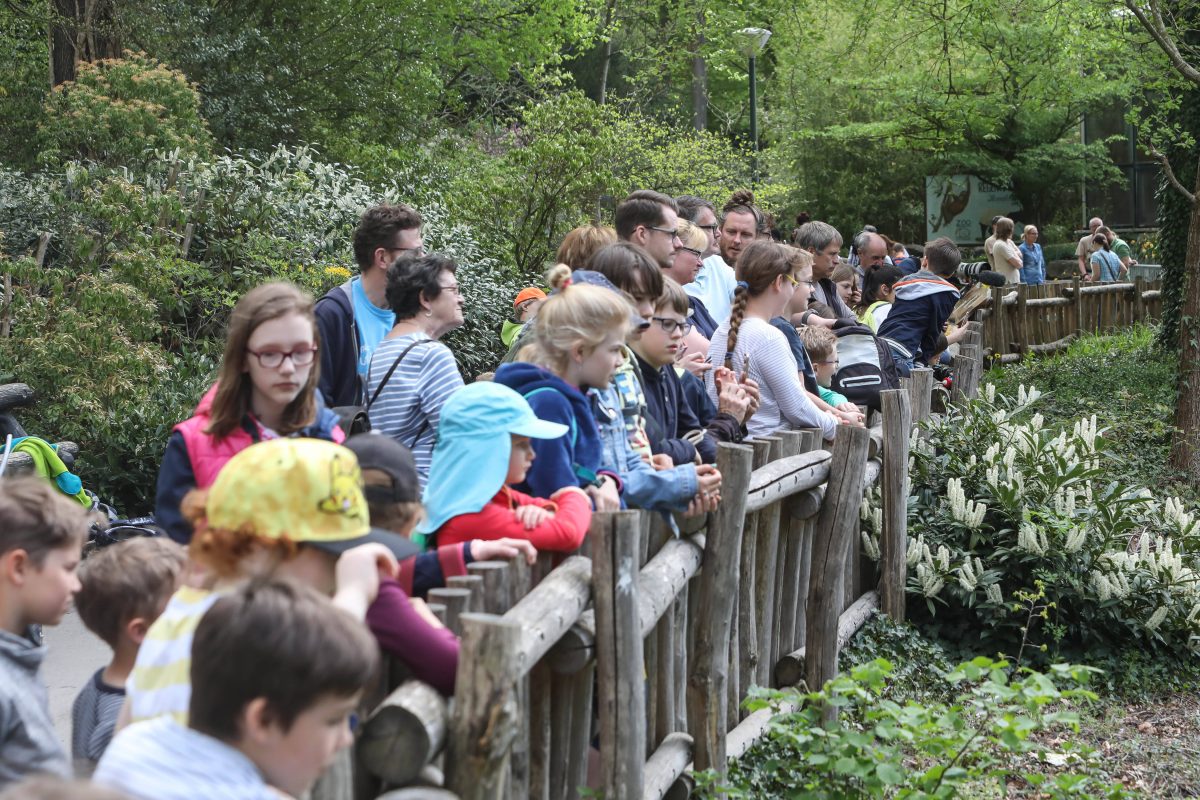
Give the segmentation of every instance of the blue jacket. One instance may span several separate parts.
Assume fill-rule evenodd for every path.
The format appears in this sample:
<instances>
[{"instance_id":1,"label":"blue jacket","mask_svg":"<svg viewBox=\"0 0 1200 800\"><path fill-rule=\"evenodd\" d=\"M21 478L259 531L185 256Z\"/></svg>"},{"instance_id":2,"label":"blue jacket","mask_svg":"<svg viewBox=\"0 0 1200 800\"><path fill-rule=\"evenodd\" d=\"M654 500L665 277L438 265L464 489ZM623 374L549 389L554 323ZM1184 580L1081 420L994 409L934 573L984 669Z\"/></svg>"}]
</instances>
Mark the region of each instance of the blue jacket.
<instances>
[{"instance_id":1,"label":"blue jacket","mask_svg":"<svg viewBox=\"0 0 1200 800\"><path fill-rule=\"evenodd\" d=\"M669 470L657 471L632 448L621 411L621 401L616 387L610 384L605 390L591 393L595 418L598 424L605 453L604 462L615 465L623 485L622 496L623 504L629 507L661 512L684 511L699 489L694 464L685 464Z\"/></svg>"},{"instance_id":2,"label":"blue jacket","mask_svg":"<svg viewBox=\"0 0 1200 800\"><path fill-rule=\"evenodd\" d=\"M640 357L636 356L647 404L645 419L647 435L650 441L652 452L668 454L675 464L693 463L698 453L703 463L714 463L716 455L716 441L707 434L698 446L681 437L690 431L703 429L695 412L686 402L680 380L672 365L656 369Z\"/></svg>"},{"instance_id":3,"label":"blue jacket","mask_svg":"<svg viewBox=\"0 0 1200 800\"><path fill-rule=\"evenodd\" d=\"M320 340L320 372L318 388L327 406L332 407L363 404L363 390L358 373L359 346L349 281L329 291L315 303L314 309Z\"/></svg>"},{"instance_id":4,"label":"blue jacket","mask_svg":"<svg viewBox=\"0 0 1200 800\"><path fill-rule=\"evenodd\" d=\"M533 440L532 444L536 457L525 481L514 488L536 497L549 498L553 493L566 486L587 487L595 476L604 472L619 477L614 464L606 462L598 424L592 412L590 400L583 392L542 367L527 363L515 362L501 365L494 376L495 382L508 386L524 396L537 416L542 419L567 425L570 431L561 438L548 440Z\"/></svg>"},{"instance_id":5,"label":"blue jacket","mask_svg":"<svg viewBox=\"0 0 1200 800\"><path fill-rule=\"evenodd\" d=\"M880 327L878 335L902 345L917 357L926 361L944 349L943 329L960 295L958 289L943 278L928 271L923 270L895 284L895 300L887 318Z\"/></svg>"}]
</instances>

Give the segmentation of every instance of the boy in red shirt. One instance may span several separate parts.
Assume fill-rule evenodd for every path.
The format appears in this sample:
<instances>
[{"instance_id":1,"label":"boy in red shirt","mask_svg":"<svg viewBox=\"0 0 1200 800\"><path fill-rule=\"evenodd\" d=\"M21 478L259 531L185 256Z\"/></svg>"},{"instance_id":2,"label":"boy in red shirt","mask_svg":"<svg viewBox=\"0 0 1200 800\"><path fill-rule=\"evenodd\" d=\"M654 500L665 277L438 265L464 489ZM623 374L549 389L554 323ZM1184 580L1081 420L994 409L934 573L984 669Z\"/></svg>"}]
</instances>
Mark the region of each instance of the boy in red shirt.
<instances>
[{"instance_id":1,"label":"boy in red shirt","mask_svg":"<svg viewBox=\"0 0 1200 800\"><path fill-rule=\"evenodd\" d=\"M505 385L480 381L458 390L445 404L423 500L427 516L418 529L428 536L428 546L441 546L478 539L520 538L529 540L539 551L571 552L580 546L591 522L591 501L581 489L570 485L559 490L548 500L532 497L510 488L523 480L535 457L530 439L554 439L575 433L565 425L539 419L522 396Z\"/></svg>"}]
</instances>

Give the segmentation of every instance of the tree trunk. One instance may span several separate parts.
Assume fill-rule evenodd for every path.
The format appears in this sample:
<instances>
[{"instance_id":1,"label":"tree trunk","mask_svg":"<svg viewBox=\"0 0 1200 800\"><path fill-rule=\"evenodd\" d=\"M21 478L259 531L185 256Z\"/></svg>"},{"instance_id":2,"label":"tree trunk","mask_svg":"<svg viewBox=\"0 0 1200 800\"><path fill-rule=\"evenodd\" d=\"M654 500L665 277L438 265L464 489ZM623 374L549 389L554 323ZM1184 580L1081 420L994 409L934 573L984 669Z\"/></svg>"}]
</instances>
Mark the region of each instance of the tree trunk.
<instances>
[{"instance_id":1,"label":"tree trunk","mask_svg":"<svg viewBox=\"0 0 1200 800\"><path fill-rule=\"evenodd\" d=\"M1200 485L1200 196L1192 204L1185 262L1185 284L1180 326L1177 394L1175 424L1176 430L1172 445L1171 461L1173 466L1185 474L1191 483ZM1200 169L1197 169L1195 193L1200 193Z\"/></svg>"},{"instance_id":2,"label":"tree trunk","mask_svg":"<svg viewBox=\"0 0 1200 800\"><path fill-rule=\"evenodd\" d=\"M697 11L696 22L696 36L692 58L692 84L693 126L696 131L705 131L708 123L708 89L707 66L702 50L706 40L704 33L704 28L706 15L703 8Z\"/></svg>"},{"instance_id":3,"label":"tree trunk","mask_svg":"<svg viewBox=\"0 0 1200 800\"><path fill-rule=\"evenodd\" d=\"M605 15L602 28L605 39L602 58L598 95L598 104L603 105L606 101L608 77L612 56L612 39L613 35L612 23L616 8L616 0L611 0L606 4Z\"/></svg>"},{"instance_id":4,"label":"tree trunk","mask_svg":"<svg viewBox=\"0 0 1200 800\"><path fill-rule=\"evenodd\" d=\"M77 64L108 58L116 58L122 54L116 26L114 0L49 0L49 62L51 87L76 79Z\"/></svg>"}]
</instances>

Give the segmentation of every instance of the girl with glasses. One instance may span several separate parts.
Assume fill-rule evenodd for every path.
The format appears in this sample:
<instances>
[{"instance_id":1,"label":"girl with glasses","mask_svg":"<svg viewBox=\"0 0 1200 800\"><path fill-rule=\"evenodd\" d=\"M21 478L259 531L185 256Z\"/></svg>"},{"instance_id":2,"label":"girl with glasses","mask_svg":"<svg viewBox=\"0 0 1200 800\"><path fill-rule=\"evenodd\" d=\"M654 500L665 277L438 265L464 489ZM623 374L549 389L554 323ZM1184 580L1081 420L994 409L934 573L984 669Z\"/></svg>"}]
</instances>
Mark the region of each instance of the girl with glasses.
<instances>
[{"instance_id":1,"label":"girl with glasses","mask_svg":"<svg viewBox=\"0 0 1200 800\"><path fill-rule=\"evenodd\" d=\"M202 398L192 417L176 426L167 443L157 482L155 520L176 542L189 543L193 531L179 510L183 498L192 488L207 488L228 460L255 442L287 436L323 439L339 443L346 438L337 424L337 416L325 406L316 388L319 376L318 341L312 298L290 283L270 283L251 290L236 305L231 316L218 380Z\"/></svg>"}]
</instances>

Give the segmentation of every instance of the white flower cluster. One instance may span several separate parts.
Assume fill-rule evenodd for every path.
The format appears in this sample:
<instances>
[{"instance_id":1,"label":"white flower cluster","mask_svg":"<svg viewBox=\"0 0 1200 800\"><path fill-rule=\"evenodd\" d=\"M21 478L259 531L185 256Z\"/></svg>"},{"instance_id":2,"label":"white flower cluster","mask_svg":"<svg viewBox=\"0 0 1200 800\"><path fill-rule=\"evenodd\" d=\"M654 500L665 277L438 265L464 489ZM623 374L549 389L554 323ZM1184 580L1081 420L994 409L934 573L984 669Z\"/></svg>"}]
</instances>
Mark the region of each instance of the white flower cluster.
<instances>
[{"instance_id":1,"label":"white flower cluster","mask_svg":"<svg viewBox=\"0 0 1200 800\"><path fill-rule=\"evenodd\" d=\"M1185 511L1183 504L1180 500L1174 497L1169 497L1164 501L1163 514L1164 519L1175 525L1181 537L1185 537L1197 532L1196 529L1197 521L1193 515Z\"/></svg>"},{"instance_id":2,"label":"white flower cluster","mask_svg":"<svg viewBox=\"0 0 1200 800\"><path fill-rule=\"evenodd\" d=\"M1119 571L1107 574L1099 571L1094 571L1089 576L1093 588L1101 602L1111 599L1122 599L1128 596L1132 588L1125 574Z\"/></svg>"},{"instance_id":3,"label":"white flower cluster","mask_svg":"<svg viewBox=\"0 0 1200 800\"><path fill-rule=\"evenodd\" d=\"M1069 553L1075 553L1081 550L1087 539L1087 532L1085 528L1081 526L1074 526L1068 532L1064 544L1064 550Z\"/></svg>"},{"instance_id":4,"label":"white flower cluster","mask_svg":"<svg viewBox=\"0 0 1200 800\"><path fill-rule=\"evenodd\" d=\"M988 601L998 605L1003 603L1003 596L999 584L992 584L985 587L985 595Z\"/></svg>"},{"instance_id":5,"label":"white flower cluster","mask_svg":"<svg viewBox=\"0 0 1200 800\"><path fill-rule=\"evenodd\" d=\"M1018 390L1018 406L1026 406L1034 403L1043 395L1039 390L1032 386L1027 389L1022 383Z\"/></svg>"},{"instance_id":6,"label":"white flower cluster","mask_svg":"<svg viewBox=\"0 0 1200 800\"><path fill-rule=\"evenodd\" d=\"M1053 497L1053 503L1054 509L1059 516L1070 518L1074 517L1076 510L1076 493L1073 488L1062 486L1055 493Z\"/></svg>"},{"instance_id":7,"label":"white flower cluster","mask_svg":"<svg viewBox=\"0 0 1200 800\"><path fill-rule=\"evenodd\" d=\"M860 532L863 550L869 558L876 561L880 560L881 556L880 546L876 539L865 530Z\"/></svg>"},{"instance_id":8,"label":"white flower cluster","mask_svg":"<svg viewBox=\"0 0 1200 800\"><path fill-rule=\"evenodd\" d=\"M970 592L974 591L978 585L979 580L984 571L982 562L980 558L975 557L973 564L970 557L966 557L960 567L956 570L959 583L965 591Z\"/></svg>"},{"instance_id":9,"label":"white flower cluster","mask_svg":"<svg viewBox=\"0 0 1200 800\"><path fill-rule=\"evenodd\" d=\"M1150 618L1146 621L1145 626L1147 630L1154 631L1162 624L1168 614L1168 607L1164 605L1159 607L1151 614Z\"/></svg>"},{"instance_id":10,"label":"white flower cluster","mask_svg":"<svg viewBox=\"0 0 1200 800\"><path fill-rule=\"evenodd\" d=\"M1093 414L1090 418L1081 419L1076 421L1073 430L1073 436L1085 445L1084 453L1095 453L1095 443L1098 433L1097 415Z\"/></svg>"},{"instance_id":11,"label":"white flower cluster","mask_svg":"<svg viewBox=\"0 0 1200 800\"><path fill-rule=\"evenodd\" d=\"M981 526L988 507L982 502L967 500L960 478L952 478L947 482L946 495L947 504L953 518L967 527L973 529L977 529Z\"/></svg>"},{"instance_id":12,"label":"white flower cluster","mask_svg":"<svg viewBox=\"0 0 1200 800\"><path fill-rule=\"evenodd\" d=\"M1035 555L1045 555L1049 549L1049 544L1045 533L1037 528L1033 523L1026 521L1019 526L1017 544L1020 549Z\"/></svg>"},{"instance_id":13,"label":"white flower cluster","mask_svg":"<svg viewBox=\"0 0 1200 800\"><path fill-rule=\"evenodd\" d=\"M996 392L996 388L995 384L990 383L985 386L983 393L983 397L989 405L995 402Z\"/></svg>"},{"instance_id":14,"label":"white flower cluster","mask_svg":"<svg viewBox=\"0 0 1200 800\"><path fill-rule=\"evenodd\" d=\"M928 566L925 562L920 562L916 568L916 576L925 597L934 597L938 595L944 587L944 581L935 570Z\"/></svg>"}]
</instances>

